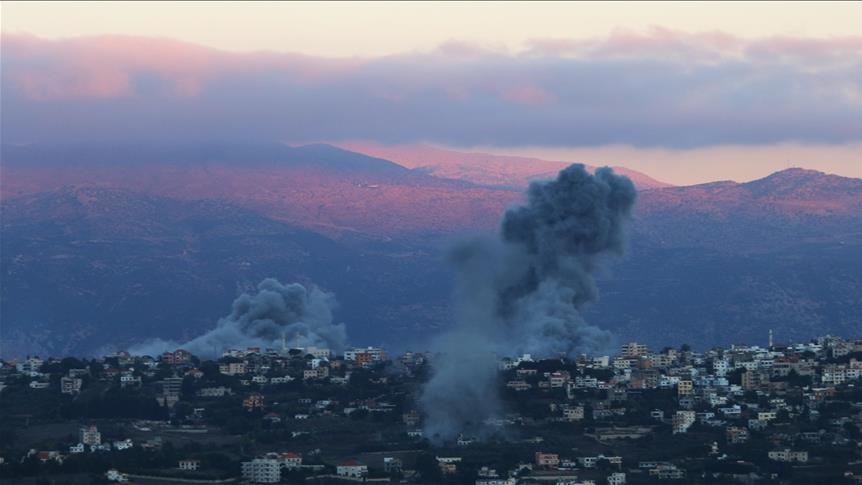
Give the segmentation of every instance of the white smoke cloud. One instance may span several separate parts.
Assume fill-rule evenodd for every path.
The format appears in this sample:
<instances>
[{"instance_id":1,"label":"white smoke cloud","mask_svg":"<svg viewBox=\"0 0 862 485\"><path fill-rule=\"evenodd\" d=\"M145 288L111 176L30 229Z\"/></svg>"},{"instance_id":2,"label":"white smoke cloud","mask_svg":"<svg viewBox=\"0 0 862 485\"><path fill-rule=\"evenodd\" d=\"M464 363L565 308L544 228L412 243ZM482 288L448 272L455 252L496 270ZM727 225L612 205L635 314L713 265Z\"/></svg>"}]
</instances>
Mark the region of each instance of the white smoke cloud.
<instances>
[{"instance_id":1,"label":"white smoke cloud","mask_svg":"<svg viewBox=\"0 0 862 485\"><path fill-rule=\"evenodd\" d=\"M274 278L267 278L257 285L257 290L254 294L244 293L233 302L231 314L220 319L214 329L185 343L156 339L131 348L130 353L141 355L156 355L168 350L183 348L196 355L209 357L220 356L222 351L228 348L261 347L278 347L283 337L291 347L317 346L329 348L336 352L342 351L346 341L345 325L333 323L334 296L315 287L309 288L297 283L284 285Z\"/></svg>"}]
</instances>

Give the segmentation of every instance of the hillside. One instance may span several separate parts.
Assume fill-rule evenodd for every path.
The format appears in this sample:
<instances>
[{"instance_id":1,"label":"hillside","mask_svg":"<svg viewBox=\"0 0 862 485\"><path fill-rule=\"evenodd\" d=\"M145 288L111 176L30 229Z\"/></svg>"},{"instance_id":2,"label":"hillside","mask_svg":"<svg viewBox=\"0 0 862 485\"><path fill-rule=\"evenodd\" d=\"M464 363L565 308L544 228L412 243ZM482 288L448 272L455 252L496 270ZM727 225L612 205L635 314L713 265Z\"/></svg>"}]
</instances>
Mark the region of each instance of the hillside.
<instances>
[{"instance_id":1,"label":"hillside","mask_svg":"<svg viewBox=\"0 0 862 485\"><path fill-rule=\"evenodd\" d=\"M315 145L293 148L283 145L215 145L141 147L136 145L43 147L3 147L3 169L2 193L4 199L63 188L67 185L84 185L133 190L149 194L186 200L209 199L226 200L269 217L305 227L336 238L383 240L405 237L421 240L428 236L438 237L461 231L493 227L502 208L518 199L520 191L483 187L465 182L444 179L408 170L394 163L324 145Z\"/></svg>"},{"instance_id":2,"label":"hillside","mask_svg":"<svg viewBox=\"0 0 862 485\"><path fill-rule=\"evenodd\" d=\"M266 277L315 283L338 294L340 313L355 343L415 347L449 324L451 276L443 261L451 240L465 233L494 231L504 209L520 200L520 191L436 177L382 160L324 146L297 149L277 147L277 157L262 149L182 152L183 162L169 162L164 148L144 156L127 147L92 153L63 151L64 158L50 158L33 147L3 160L2 248L2 335L4 349L90 351L111 341L122 345L150 336L185 338L210 328L240 290ZM798 339L828 332L850 335L862 331L862 180L792 168L749 183L724 182L640 191L631 233L629 255L602 278L600 301L587 312L590 321L615 331L621 340L639 339L656 346L682 339L699 346L758 339L771 327L777 334Z\"/></svg>"},{"instance_id":3,"label":"hillside","mask_svg":"<svg viewBox=\"0 0 862 485\"><path fill-rule=\"evenodd\" d=\"M571 162L551 161L537 158L501 155L473 152L462 152L423 145L385 145L368 142L341 142L336 145L350 150L394 161L403 166L440 177L467 181L482 185L523 188L532 180L552 178ZM628 176L640 190L670 186L640 172L622 167L614 167L615 171ZM591 170L596 169L590 165Z\"/></svg>"},{"instance_id":4,"label":"hillside","mask_svg":"<svg viewBox=\"0 0 862 485\"><path fill-rule=\"evenodd\" d=\"M427 281L413 283L413 275L422 270L426 278L436 277L431 255L389 247L392 254L367 248L361 253L315 233L276 221L220 200L184 201L114 189L82 187L67 187L60 190L21 197L3 202L0 247L0 282L1 356L25 353L86 354L105 347L123 347L155 336L185 340L212 327L219 317L229 313L232 300L268 276L287 282L313 283L336 294L340 305L337 318L347 323L350 336L375 342L387 335L408 338L411 324L431 329L442 311L432 303L444 300L442 293ZM419 309L409 307L420 295L433 302Z\"/></svg>"}]
</instances>

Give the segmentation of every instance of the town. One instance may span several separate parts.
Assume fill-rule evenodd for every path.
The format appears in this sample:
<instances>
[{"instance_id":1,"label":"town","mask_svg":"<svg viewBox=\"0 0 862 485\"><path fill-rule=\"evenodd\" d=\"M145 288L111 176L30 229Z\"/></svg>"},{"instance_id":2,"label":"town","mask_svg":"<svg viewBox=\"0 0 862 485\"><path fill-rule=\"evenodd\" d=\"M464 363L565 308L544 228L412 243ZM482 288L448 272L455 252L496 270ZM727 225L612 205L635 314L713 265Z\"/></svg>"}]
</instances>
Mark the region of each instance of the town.
<instances>
[{"instance_id":1,"label":"town","mask_svg":"<svg viewBox=\"0 0 862 485\"><path fill-rule=\"evenodd\" d=\"M218 360L202 360L182 349L155 356L134 356L122 351L97 359L31 357L2 363L0 370L0 476L1 483L342 483L363 482L418 483L608 485L653 483L862 483L862 341L827 336L793 345L774 345L770 345L721 348L698 352L686 346L654 350L635 342L622 345L617 355L570 358L526 355L499 358L499 393L505 410L451 442L440 442L423 433L423 414L416 397L441 355L409 352L393 357L380 347L355 348L336 355L326 348L237 349L225 351Z\"/></svg>"}]
</instances>

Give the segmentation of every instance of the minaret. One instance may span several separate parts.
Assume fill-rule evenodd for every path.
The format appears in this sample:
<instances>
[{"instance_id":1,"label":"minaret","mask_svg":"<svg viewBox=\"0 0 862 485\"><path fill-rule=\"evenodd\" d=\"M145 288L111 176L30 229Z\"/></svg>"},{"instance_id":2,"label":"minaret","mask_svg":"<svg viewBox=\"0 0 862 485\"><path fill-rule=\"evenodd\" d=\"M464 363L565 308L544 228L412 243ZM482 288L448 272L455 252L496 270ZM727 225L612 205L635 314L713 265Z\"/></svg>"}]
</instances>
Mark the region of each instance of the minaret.
<instances>
[{"instance_id":1,"label":"minaret","mask_svg":"<svg viewBox=\"0 0 862 485\"><path fill-rule=\"evenodd\" d=\"M772 349L773 347L773 330L771 329L769 329L769 349Z\"/></svg>"}]
</instances>

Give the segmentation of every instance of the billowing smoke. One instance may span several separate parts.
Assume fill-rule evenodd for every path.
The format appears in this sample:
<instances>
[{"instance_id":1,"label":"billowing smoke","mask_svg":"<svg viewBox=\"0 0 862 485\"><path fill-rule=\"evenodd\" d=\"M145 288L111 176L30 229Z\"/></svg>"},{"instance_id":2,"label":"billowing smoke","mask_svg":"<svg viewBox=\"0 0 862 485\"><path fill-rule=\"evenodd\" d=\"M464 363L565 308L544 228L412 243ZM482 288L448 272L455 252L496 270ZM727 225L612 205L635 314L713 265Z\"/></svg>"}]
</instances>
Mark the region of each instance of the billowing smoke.
<instances>
[{"instance_id":1,"label":"billowing smoke","mask_svg":"<svg viewBox=\"0 0 862 485\"><path fill-rule=\"evenodd\" d=\"M333 310L335 303L334 296L315 287L309 288L297 283L285 285L272 278L267 278L257 285L257 290L254 294L244 293L234 300L231 313L218 321L216 328L184 344L160 340L151 341L129 350L135 354L155 355L167 350L182 348L201 356L220 356L223 350L230 348L259 347L263 348L280 346L283 338L290 347L316 346L329 348L336 352L343 351L346 339L344 324L333 324Z\"/></svg>"},{"instance_id":2,"label":"billowing smoke","mask_svg":"<svg viewBox=\"0 0 862 485\"><path fill-rule=\"evenodd\" d=\"M482 433L484 421L498 413L496 356L529 353L539 356L572 355L609 348L612 339L609 333L586 323L580 313L584 305L595 300L597 295L594 276L607 260L622 255L625 245L624 228L636 198L635 188L628 178L614 174L610 168L600 168L593 175L578 163L561 171L556 180L530 184L525 205L507 210L497 238L477 238L457 245L450 253L450 260L456 270L455 327L436 343L440 356L433 361L434 373L422 392L420 403L426 415L425 435L438 440L450 439L460 432Z\"/></svg>"}]
</instances>

